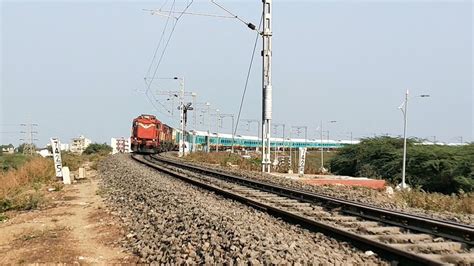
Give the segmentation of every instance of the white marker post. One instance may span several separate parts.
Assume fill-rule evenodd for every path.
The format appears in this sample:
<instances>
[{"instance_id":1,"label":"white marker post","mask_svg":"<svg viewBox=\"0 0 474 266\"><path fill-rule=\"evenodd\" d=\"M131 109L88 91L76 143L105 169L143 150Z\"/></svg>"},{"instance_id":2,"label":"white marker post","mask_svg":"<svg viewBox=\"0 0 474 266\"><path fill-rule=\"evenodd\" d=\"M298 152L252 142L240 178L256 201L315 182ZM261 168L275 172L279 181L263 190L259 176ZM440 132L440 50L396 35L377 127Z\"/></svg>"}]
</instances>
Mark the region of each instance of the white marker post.
<instances>
[{"instance_id":1,"label":"white marker post","mask_svg":"<svg viewBox=\"0 0 474 266\"><path fill-rule=\"evenodd\" d=\"M306 155L307 148L305 147L303 148L299 148L299 165L298 170L299 176L303 176L304 175L304 171Z\"/></svg>"},{"instance_id":2,"label":"white marker post","mask_svg":"<svg viewBox=\"0 0 474 266\"><path fill-rule=\"evenodd\" d=\"M58 138L50 138L52 149L53 154L54 166L57 178L63 178L62 165L62 163L60 151L60 142Z\"/></svg>"}]
</instances>

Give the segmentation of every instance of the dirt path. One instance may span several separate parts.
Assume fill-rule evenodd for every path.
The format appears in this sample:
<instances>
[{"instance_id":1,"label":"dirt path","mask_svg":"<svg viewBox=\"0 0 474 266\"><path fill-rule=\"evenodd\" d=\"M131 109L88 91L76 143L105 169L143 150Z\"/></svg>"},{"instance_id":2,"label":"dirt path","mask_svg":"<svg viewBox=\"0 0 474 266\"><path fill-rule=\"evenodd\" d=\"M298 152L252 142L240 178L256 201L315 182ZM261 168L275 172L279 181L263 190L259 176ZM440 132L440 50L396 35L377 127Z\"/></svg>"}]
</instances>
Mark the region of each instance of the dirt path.
<instances>
[{"instance_id":1,"label":"dirt path","mask_svg":"<svg viewBox=\"0 0 474 266\"><path fill-rule=\"evenodd\" d=\"M98 180L93 178L65 187L61 192L46 192L50 202L45 209L19 213L4 223L0 223L0 264L36 263L40 262L63 263L112 263L135 262L134 256L124 251L120 246L121 230L116 218L106 212L101 198L98 194Z\"/></svg>"}]
</instances>

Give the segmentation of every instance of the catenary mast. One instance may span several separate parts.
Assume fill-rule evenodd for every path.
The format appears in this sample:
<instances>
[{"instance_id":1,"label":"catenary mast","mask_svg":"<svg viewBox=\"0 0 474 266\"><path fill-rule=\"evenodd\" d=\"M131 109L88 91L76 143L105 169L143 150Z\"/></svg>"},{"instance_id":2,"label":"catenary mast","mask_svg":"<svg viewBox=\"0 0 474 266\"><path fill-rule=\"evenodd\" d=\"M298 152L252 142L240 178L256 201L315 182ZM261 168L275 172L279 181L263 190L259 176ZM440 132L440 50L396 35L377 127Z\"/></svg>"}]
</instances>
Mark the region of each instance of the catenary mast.
<instances>
[{"instance_id":1,"label":"catenary mast","mask_svg":"<svg viewBox=\"0 0 474 266\"><path fill-rule=\"evenodd\" d=\"M272 0L263 0L263 30L262 34L263 44L263 49L262 53L263 61L262 86L263 84L262 115L262 172L271 172L270 147L271 120L272 118L272 88L271 69L272 47L271 43L272 31Z\"/></svg>"}]
</instances>

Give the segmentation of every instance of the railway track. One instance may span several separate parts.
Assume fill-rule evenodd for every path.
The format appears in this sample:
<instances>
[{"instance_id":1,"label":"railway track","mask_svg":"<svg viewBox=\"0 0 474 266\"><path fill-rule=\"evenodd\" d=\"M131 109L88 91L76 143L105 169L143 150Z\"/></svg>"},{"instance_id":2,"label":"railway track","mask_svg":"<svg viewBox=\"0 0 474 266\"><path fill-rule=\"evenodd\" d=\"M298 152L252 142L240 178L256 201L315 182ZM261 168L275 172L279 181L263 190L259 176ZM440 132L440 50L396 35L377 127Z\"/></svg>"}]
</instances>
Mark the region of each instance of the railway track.
<instances>
[{"instance_id":1,"label":"railway track","mask_svg":"<svg viewBox=\"0 0 474 266\"><path fill-rule=\"evenodd\" d=\"M364 250L371 250L388 260L397 261L403 264L443 265L448 264L474 265L474 227L467 225L415 215L408 214L317 194L241 177L207 168L188 164L177 160L160 156L148 156L132 155L134 159L151 167L197 186L210 190L227 197L266 211L274 215L307 228L323 232L352 243Z\"/></svg>"}]
</instances>

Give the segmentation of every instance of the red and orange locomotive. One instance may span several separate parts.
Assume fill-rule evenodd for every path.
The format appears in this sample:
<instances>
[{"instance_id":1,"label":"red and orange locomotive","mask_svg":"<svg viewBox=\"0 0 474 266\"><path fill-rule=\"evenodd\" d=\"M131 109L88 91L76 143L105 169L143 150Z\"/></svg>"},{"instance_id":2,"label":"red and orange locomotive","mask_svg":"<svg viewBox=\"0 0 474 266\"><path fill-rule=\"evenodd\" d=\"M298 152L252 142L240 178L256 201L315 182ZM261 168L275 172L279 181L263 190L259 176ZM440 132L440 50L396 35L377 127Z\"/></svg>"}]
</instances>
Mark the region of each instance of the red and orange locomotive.
<instances>
[{"instance_id":1,"label":"red and orange locomotive","mask_svg":"<svg viewBox=\"0 0 474 266\"><path fill-rule=\"evenodd\" d=\"M142 114L133 120L131 138L131 149L133 152L144 153L156 153L173 150L175 149L173 129L160 121L153 115Z\"/></svg>"}]
</instances>

